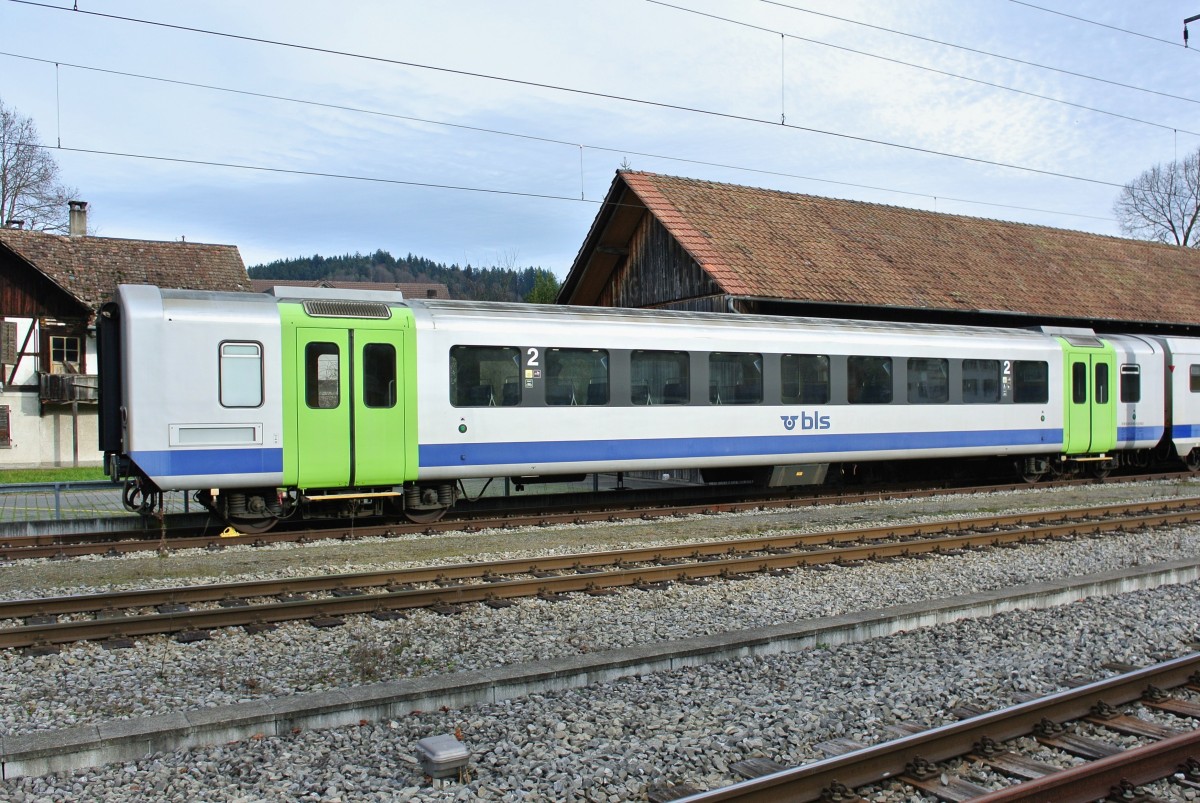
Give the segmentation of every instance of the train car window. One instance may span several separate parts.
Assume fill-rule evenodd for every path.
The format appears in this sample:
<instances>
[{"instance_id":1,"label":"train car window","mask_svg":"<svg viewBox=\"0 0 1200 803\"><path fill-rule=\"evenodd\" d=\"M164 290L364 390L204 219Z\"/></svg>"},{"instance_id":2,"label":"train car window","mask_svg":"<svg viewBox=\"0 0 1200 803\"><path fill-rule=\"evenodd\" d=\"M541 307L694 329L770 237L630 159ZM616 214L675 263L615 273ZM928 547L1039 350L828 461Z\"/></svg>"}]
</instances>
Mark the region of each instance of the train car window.
<instances>
[{"instance_id":1,"label":"train car window","mask_svg":"<svg viewBox=\"0 0 1200 803\"><path fill-rule=\"evenodd\" d=\"M305 387L306 403L310 408L321 409L330 409L338 407L340 403L340 351L337 344L325 342L309 342L305 348Z\"/></svg>"},{"instance_id":2,"label":"train car window","mask_svg":"<svg viewBox=\"0 0 1200 803\"><path fill-rule=\"evenodd\" d=\"M1190 365L1190 391L1194 393L1200 392L1200 365Z\"/></svg>"},{"instance_id":3,"label":"train car window","mask_svg":"<svg viewBox=\"0 0 1200 803\"><path fill-rule=\"evenodd\" d=\"M636 405L687 404L690 398L689 381L689 360L687 352L636 350L630 354L631 382L631 402Z\"/></svg>"},{"instance_id":4,"label":"train car window","mask_svg":"<svg viewBox=\"0 0 1200 803\"><path fill-rule=\"evenodd\" d=\"M892 359L888 357L860 356L849 356L847 360L847 399L850 404L890 404L893 397L893 377Z\"/></svg>"},{"instance_id":5,"label":"train car window","mask_svg":"<svg viewBox=\"0 0 1200 803\"><path fill-rule=\"evenodd\" d=\"M1041 361L1013 361L1013 403L1046 403L1049 399L1049 380L1048 363Z\"/></svg>"},{"instance_id":6,"label":"train car window","mask_svg":"<svg viewBox=\"0 0 1200 803\"><path fill-rule=\"evenodd\" d=\"M783 354L781 360L781 401L785 404L828 404L830 397L830 364L829 357L824 355Z\"/></svg>"},{"instance_id":7,"label":"train car window","mask_svg":"<svg viewBox=\"0 0 1200 803\"><path fill-rule=\"evenodd\" d=\"M607 404L609 399L609 356L607 351L594 349L567 349L551 348L546 350L545 357L546 378L545 393L546 404L554 406L569 405L598 406Z\"/></svg>"},{"instance_id":8,"label":"train car window","mask_svg":"<svg viewBox=\"0 0 1200 803\"><path fill-rule=\"evenodd\" d=\"M1108 403L1109 395L1109 366L1105 363L1099 363L1095 365L1094 402L1101 405Z\"/></svg>"},{"instance_id":9,"label":"train car window","mask_svg":"<svg viewBox=\"0 0 1200 803\"><path fill-rule=\"evenodd\" d=\"M757 404L763 401L762 355L755 353L728 353L714 352L709 355L710 402L714 404Z\"/></svg>"},{"instance_id":10,"label":"train car window","mask_svg":"<svg viewBox=\"0 0 1200 803\"><path fill-rule=\"evenodd\" d=\"M1121 366L1120 373L1120 403L1138 403L1141 397L1140 380L1140 365L1126 364Z\"/></svg>"},{"instance_id":11,"label":"train car window","mask_svg":"<svg viewBox=\"0 0 1200 803\"><path fill-rule=\"evenodd\" d=\"M908 402L912 404L925 404L944 403L949 400L949 360L940 358L908 358L907 365Z\"/></svg>"},{"instance_id":12,"label":"train car window","mask_svg":"<svg viewBox=\"0 0 1200 803\"><path fill-rule=\"evenodd\" d=\"M992 403L999 402L1001 398L1001 366L999 360L983 360L967 359L962 361L962 394L964 403Z\"/></svg>"},{"instance_id":13,"label":"train car window","mask_svg":"<svg viewBox=\"0 0 1200 803\"><path fill-rule=\"evenodd\" d=\"M397 389L396 351L393 345L385 343L369 343L364 346L363 355L363 402L365 406L373 408L392 408L396 405Z\"/></svg>"},{"instance_id":14,"label":"train car window","mask_svg":"<svg viewBox=\"0 0 1200 803\"><path fill-rule=\"evenodd\" d=\"M516 406L521 402L520 366L521 352L515 347L479 346L453 346L450 351L450 390L451 404L456 407Z\"/></svg>"},{"instance_id":15,"label":"train car window","mask_svg":"<svg viewBox=\"0 0 1200 803\"><path fill-rule=\"evenodd\" d=\"M225 342L219 346L219 396L221 405L225 407L259 407L263 402L263 374L261 345L257 343Z\"/></svg>"},{"instance_id":16,"label":"train car window","mask_svg":"<svg viewBox=\"0 0 1200 803\"><path fill-rule=\"evenodd\" d=\"M1088 401L1088 364L1081 362L1076 362L1072 364L1072 394L1073 402L1079 404L1086 404Z\"/></svg>"}]
</instances>

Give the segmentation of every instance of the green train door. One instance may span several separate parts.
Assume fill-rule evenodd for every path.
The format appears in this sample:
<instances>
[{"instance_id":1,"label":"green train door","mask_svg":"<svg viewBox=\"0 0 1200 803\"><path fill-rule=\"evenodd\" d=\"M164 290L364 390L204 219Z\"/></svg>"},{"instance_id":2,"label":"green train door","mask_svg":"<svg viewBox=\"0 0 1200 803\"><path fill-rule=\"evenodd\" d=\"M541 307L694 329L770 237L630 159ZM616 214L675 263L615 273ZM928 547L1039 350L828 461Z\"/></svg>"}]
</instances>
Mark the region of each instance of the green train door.
<instances>
[{"instance_id":1,"label":"green train door","mask_svg":"<svg viewBox=\"0 0 1200 803\"><path fill-rule=\"evenodd\" d=\"M404 475L404 394L399 386L402 375L403 333L389 330L297 328L297 354L302 368L297 375L297 486L303 488L336 488L398 483Z\"/></svg>"},{"instance_id":2,"label":"green train door","mask_svg":"<svg viewBox=\"0 0 1200 803\"><path fill-rule=\"evenodd\" d=\"M1089 338L1096 346L1064 343L1065 368L1066 425L1064 435L1064 454L1098 454L1114 449L1116 445L1116 402L1113 391L1115 387L1115 353L1112 347L1097 338Z\"/></svg>"}]
</instances>

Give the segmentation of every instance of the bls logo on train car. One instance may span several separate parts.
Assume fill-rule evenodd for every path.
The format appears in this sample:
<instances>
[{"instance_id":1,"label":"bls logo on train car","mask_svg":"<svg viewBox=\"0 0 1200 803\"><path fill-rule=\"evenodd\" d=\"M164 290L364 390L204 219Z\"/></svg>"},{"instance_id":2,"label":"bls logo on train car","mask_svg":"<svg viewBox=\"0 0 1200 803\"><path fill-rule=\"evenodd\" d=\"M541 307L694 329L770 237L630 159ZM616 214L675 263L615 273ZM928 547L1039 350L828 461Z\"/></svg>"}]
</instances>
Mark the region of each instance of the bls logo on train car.
<instances>
[{"instance_id":1,"label":"bls logo on train car","mask_svg":"<svg viewBox=\"0 0 1200 803\"><path fill-rule=\"evenodd\" d=\"M789 431L796 429L798 421L801 430L826 430L831 428L831 421L829 415L821 415L815 411L812 413L802 413L798 416L794 415L790 416L780 416L785 429Z\"/></svg>"}]
</instances>

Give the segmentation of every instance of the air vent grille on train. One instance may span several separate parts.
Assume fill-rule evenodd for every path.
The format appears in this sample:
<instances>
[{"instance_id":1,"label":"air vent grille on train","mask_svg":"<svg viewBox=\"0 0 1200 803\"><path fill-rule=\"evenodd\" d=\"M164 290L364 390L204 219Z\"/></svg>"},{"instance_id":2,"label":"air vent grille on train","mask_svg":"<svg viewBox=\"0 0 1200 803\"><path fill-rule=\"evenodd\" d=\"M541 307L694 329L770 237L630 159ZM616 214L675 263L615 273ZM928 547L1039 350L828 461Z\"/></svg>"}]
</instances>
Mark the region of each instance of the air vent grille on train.
<instances>
[{"instance_id":1,"label":"air vent grille on train","mask_svg":"<svg viewBox=\"0 0 1200 803\"><path fill-rule=\"evenodd\" d=\"M308 315L315 317L340 317L382 319L389 319L391 315L390 309L386 304L375 302L336 300L305 300L302 306Z\"/></svg>"}]
</instances>

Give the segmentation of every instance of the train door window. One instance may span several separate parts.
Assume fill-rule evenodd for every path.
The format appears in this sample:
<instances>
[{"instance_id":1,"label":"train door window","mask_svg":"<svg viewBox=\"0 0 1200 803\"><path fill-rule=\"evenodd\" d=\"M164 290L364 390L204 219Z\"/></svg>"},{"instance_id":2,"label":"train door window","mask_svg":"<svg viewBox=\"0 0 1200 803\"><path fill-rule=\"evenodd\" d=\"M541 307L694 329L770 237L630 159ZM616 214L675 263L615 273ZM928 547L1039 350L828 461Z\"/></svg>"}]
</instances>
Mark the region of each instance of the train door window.
<instances>
[{"instance_id":1,"label":"train door window","mask_svg":"<svg viewBox=\"0 0 1200 803\"><path fill-rule=\"evenodd\" d=\"M983 360L967 359L962 361L962 395L964 403L992 403L999 402L1001 397L1001 369L999 360Z\"/></svg>"},{"instance_id":2,"label":"train door window","mask_svg":"<svg viewBox=\"0 0 1200 803\"><path fill-rule=\"evenodd\" d=\"M710 402L716 404L754 404L761 403L763 399L762 355L754 353L726 353L716 352L709 355Z\"/></svg>"},{"instance_id":3,"label":"train door window","mask_svg":"<svg viewBox=\"0 0 1200 803\"><path fill-rule=\"evenodd\" d=\"M830 397L830 361L827 355L808 355L784 354L781 359L781 401L785 404L828 404Z\"/></svg>"},{"instance_id":4,"label":"train door window","mask_svg":"<svg viewBox=\"0 0 1200 803\"><path fill-rule=\"evenodd\" d=\"M219 345L219 397L221 405L225 407L259 407L263 401L263 381L261 344L255 343L224 342Z\"/></svg>"},{"instance_id":5,"label":"train door window","mask_svg":"<svg viewBox=\"0 0 1200 803\"><path fill-rule=\"evenodd\" d=\"M1140 365L1126 364L1121 366L1120 373L1120 403L1135 403L1140 402L1141 397L1140 378Z\"/></svg>"},{"instance_id":6,"label":"train door window","mask_svg":"<svg viewBox=\"0 0 1200 803\"><path fill-rule=\"evenodd\" d=\"M521 402L520 366L521 354L517 347L480 346L453 346L450 352L450 386L451 402L454 407L516 406Z\"/></svg>"},{"instance_id":7,"label":"train door window","mask_svg":"<svg viewBox=\"0 0 1200 803\"><path fill-rule=\"evenodd\" d=\"M1041 361L1013 361L1013 402L1018 403L1046 403L1049 399L1049 380L1048 363Z\"/></svg>"},{"instance_id":8,"label":"train door window","mask_svg":"<svg viewBox=\"0 0 1200 803\"><path fill-rule=\"evenodd\" d=\"M636 405L649 404L687 404L690 397L689 360L687 352L636 350L630 354L631 382L631 402Z\"/></svg>"},{"instance_id":9,"label":"train door window","mask_svg":"<svg viewBox=\"0 0 1200 803\"><path fill-rule=\"evenodd\" d=\"M367 343L363 350L363 402L365 406L373 408L391 408L396 405L397 393L396 379L397 375L395 346L385 343Z\"/></svg>"},{"instance_id":10,"label":"train door window","mask_svg":"<svg viewBox=\"0 0 1200 803\"><path fill-rule=\"evenodd\" d=\"M933 358L908 358L907 365L908 402L914 404L946 403L949 399L949 363L947 359Z\"/></svg>"},{"instance_id":11,"label":"train door window","mask_svg":"<svg viewBox=\"0 0 1200 803\"><path fill-rule=\"evenodd\" d=\"M1094 403L1101 405L1107 404L1109 400L1109 366L1105 363L1099 363L1095 364Z\"/></svg>"},{"instance_id":12,"label":"train door window","mask_svg":"<svg viewBox=\"0 0 1200 803\"><path fill-rule=\"evenodd\" d=\"M1087 364L1079 361L1072 363L1072 401L1076 404L1083 404L1087 403Z\"/></svg>"},{"instance_id":13,"label":"train door window","mask_svg":"<svg viewBox=\"0 0 1200 803\"><path fill-rule=\"evenodd\" d=\"M1190 391L1194 393L1200 393L1200 365L1194 365L1196 364L1190 366Z\"/></svg>"},{"instance_id":14,"label":"train door window","mask_svg":"<svg viewBox=\"0 0 1200 803\"><path fill-rule=\"evenodd\" d=\"M340 350L337 344L326 342L309 342L305 348L305 383L306 403L310 408L323 409L330 409L338 407L340 403Z\"/></svg>"},{"instance_id":15,"label":"train door window","mask_svg":"<svg viewBox=\"0 0 1200 803\"><path fill-rule=\"evenodd\" d=\"M551 348L546 350L545 357L546 378L545 393L546 404L554 406L569 405L588 405L595 406L607 404L609 399L609 357L607 351L592 349L567 349Z\"/></svg>"},{"instance_id":16,"label":"train door window","mask_svg":"<svg viewBox=\"0 0 1200 803\"><path fill-rule=\"evenodd\" d=\"M847 360L847 398L850 404L890 404L893 397L892 359L888 357L862 356L849 356Z\"/></svg>"}]
</instances>

